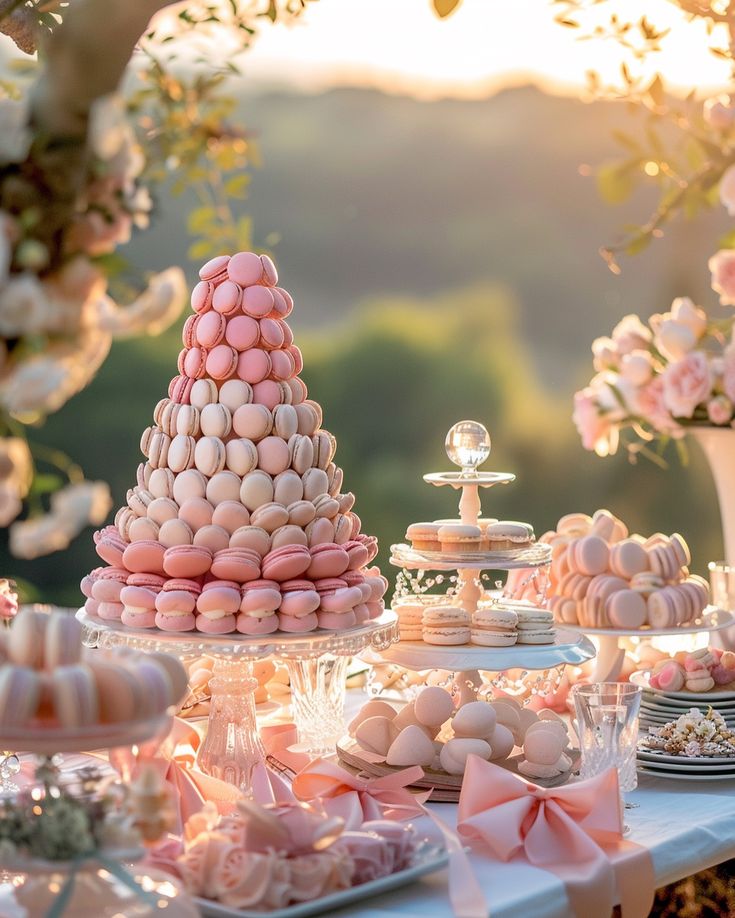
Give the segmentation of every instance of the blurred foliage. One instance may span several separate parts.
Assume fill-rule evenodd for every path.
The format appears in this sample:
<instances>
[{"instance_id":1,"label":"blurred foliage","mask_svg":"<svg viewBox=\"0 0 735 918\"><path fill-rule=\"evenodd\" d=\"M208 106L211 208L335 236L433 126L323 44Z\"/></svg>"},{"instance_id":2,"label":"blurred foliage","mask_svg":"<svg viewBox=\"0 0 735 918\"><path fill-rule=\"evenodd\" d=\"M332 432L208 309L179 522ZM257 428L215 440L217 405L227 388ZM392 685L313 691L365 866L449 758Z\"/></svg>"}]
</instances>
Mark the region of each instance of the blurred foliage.
<instances>
[{"instance_id":1,"label":"blurred foliage","mask_svg":"<svg viewBox=\"0 0 735 918\"><path fill-rule=\"evenodd\" d=\"M607 506L640 532L682 530L694 547L694 569L703 570L707 559L720 552L715 499L711 482L697 455L691 467L663 472L653 467L631 466L620 456L603 464L580 450L569 417L568 398L552 398L542 390L516 326L517 306L508 292L493 286L459 288L433 299L383 299L367 304L348 322L296 337L305 352L304 378L311 396L324 406L324 425L338 437L337 461L345 470L344 490L353 490L365 532L375 533L381 541L380 564L393 577L386 560L390 543L401 540L408 522L454 515L458 496L448 489L434 489L422 481L423 473L450 468L442 445L447 428L458 419L475 418L487 424L495 445L486 467L516 472L517 482L484 495L484 511L499 517L530 520L540 535L564 513ZM177 332L159 339L117 344L95 382L47 422L49 438L62 449L84 443L85 463L92 475L105 474L119 506L135 480L135 467L141 459L137 440L171 377L179 345ZM72 605L79 603L78 581L97 561L90 538L82 536L68 552L28 564L9 559L3 544L2 570L9 575L36 582L42 598Z\"/></svg>"},{"instance_id":2,"label":"blurred foliage","mask_svg":"<svg viewBox=\"0 0 735 918\"><path fill-rule=\"evenodd\" d=\"M658 52L674 30L656 26L646 14L630 16L630 5L611 0L550 0L558 10L555 21L564 28L577 31L579 40L615 41L621 48L620 83L607 86L596 71L587 72L589 97L625 102L631 115L632 130L617 131L614 136L624 151L622 157L604 164L597 173L600 192L606 203L619 204L641 186L657 187L657 204L644 222L625 225L621 239L599 250L612 272L619 273L618 255L636 255L664 233L665 226L679 214L690 218L718 203L718 186L724 172L735 162L735 139L733 117L724 125L710 120L695 87L684 100L668 95L659 72L645 79L636 66ZM704 0L671 0L682 11L682 25L704 20L711 53L728 64L732 74L735 70L735 3ZM724 96L722 106L731 112L734 99ZM733 247L733 235L722 241L720 247ZM607 9L607 19L600 16Z\"/></svg>"}]
</instances>

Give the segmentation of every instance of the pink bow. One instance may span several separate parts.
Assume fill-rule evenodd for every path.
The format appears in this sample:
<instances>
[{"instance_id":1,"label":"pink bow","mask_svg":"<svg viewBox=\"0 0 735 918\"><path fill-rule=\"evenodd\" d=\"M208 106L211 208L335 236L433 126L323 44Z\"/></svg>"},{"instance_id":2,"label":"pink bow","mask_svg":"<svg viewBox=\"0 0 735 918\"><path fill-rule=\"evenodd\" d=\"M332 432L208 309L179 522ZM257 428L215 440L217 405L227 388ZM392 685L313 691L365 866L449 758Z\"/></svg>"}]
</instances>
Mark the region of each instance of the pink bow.
<instances>
[{"instance_id":1,"label":"pink bow","mask_svg":"<svg viewBox=\"0 0 735 918\"><path fill-rule=\"evenodd\" d=\"M327 813L344 818L346 830L358 830L363 822L378 819L403 819L420 816L425 812L422 805L429 797L430 791L414 794L407 789L409 785L422 778L424 773L420 766L414 766L379 778L365 779L353 775L337 765L323 759L317 759L301 770L293 780L292 789L297 798L304 801L312 801L318 798Z\"/></svg>"},{"instance_id":2,"label":"pink bow","mask_svg":"<svg viewBox=\"0 0 735 918\"><path fill-rule=\"evenodd\" d=\"M232 785L203 773L195 767L195 754L200 742L199 736L192 727L180 718L175 718L170 733L160 742L142 747L135 758L132 769L133 774L143 763L153 765L173 790L178 816L177 834L181 834L184 825L192 815L203 808L205 801L212 801L220 813L228 813L232 811L237 800L242 796L240 791Z\"/></svg>"},{"instance_id":3,"label":"pink bow","mask_svg":"<svg viewBox=\"0 0 735 918\"><path fill-rule=\"evenodd\" d=\"M610 913L618 897L627 917L648 915L653 897L654 877L650 856L646 850L622 839L622 819L617 771L613 768L594 778L553 789L541 788L526 782L504 769L472 755L468 759L459 803L458 832L467 839L482 840L499 860L523 859L534 866L552 871L565 882L573 913L579 918L591 918Z\"/></svg>"}]
</instances>

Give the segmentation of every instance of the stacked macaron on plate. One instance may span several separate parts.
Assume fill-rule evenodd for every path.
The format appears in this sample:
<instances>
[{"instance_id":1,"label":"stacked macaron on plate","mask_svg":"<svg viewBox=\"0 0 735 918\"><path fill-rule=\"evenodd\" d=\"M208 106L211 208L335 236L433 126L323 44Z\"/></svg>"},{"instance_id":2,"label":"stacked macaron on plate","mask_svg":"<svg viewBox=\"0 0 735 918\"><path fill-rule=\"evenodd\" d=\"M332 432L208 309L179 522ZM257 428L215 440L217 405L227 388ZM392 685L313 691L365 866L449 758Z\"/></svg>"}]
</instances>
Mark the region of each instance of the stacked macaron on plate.
<instances>
[{"instance_id":1,"label":"stacked macaron on plate","mask_svg":"<svg viewBox=\"0 0 735 918\"><path fill-rule=\"evenodd\" d=\"M191 299L192 313L185 321L177 374L153 411L153 424L143 432L136 481L111 525L94 534L95 550L104 563L82 580L86 614L109 628L241 637L246 641L283 633L302 636L317 631L344 633L381 617L387 581L372 564L378 550L376 538L363 533L353 494L343 487L343 472L335 463L336 440L322 425L322 410L299 377L304 363L286 319L294 306L290 294L279 286L276 268L269 257L242 252L212 259L203 266Z\"/></svg>"},{"instance_id":2,"label":"stacked macaron on plate","mask_svg":"<svg viewBox=\"0 0 735 918\"><path fill-rule=\"evenodd\" d=\"M646 625L628 630L623 628L594 628L571 624L566 624L562 626L569 631L574 631L594 635L616 637L629 633L634 634L639 634L646 637L684 635L718 631L728 627L735 622L735 616L730 612L718 609L709 605L698 618L688 624L666 628L657 628Z\"/></svg>"},{"instance_id":3,"label":"stacked macaron on plate","mask_svg":"<svg viewBox=\"0 0 735 918\"><path fill-rule=\"evenodd\" d=\"M187 691L187 675L179 661L166 654L140 654L124 648L114 651L90 651L82 646L82 628L73 615L60 611L49 614L25 608L15 619L6 637L0 632L0 748L48 754L129 746L168 732L173 711Z\"/></svg>"}]
</instances>

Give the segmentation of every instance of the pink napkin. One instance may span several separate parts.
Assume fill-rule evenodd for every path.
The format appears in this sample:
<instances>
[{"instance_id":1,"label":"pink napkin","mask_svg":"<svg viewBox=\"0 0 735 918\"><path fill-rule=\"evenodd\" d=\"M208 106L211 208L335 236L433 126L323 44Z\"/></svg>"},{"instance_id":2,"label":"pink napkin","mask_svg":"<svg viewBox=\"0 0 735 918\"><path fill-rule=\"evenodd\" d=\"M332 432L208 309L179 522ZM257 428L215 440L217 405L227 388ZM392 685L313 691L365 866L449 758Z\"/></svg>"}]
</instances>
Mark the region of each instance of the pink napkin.
<instances>
[{"instance_id":1,"label":"pink napkin","mask_svg":"<svg viewBox=\"0 0 735 918\"><path fill-rule=\"evenodd\" d=\"M626 918L645 918L650 911L655 887L652 863L647 849L622 839L622 818L617 772L613 767L597 777L552 789L540 788L472 754L468 759L459 802L458 831L465 839L483 842L493 856L502 861L523 860L534 866L551 871L565 882L572 912L578 918L595 918L609 914L618 898ZM461 893L461 886L450 873L450 894Z\"/></svg>"}]
</instances>

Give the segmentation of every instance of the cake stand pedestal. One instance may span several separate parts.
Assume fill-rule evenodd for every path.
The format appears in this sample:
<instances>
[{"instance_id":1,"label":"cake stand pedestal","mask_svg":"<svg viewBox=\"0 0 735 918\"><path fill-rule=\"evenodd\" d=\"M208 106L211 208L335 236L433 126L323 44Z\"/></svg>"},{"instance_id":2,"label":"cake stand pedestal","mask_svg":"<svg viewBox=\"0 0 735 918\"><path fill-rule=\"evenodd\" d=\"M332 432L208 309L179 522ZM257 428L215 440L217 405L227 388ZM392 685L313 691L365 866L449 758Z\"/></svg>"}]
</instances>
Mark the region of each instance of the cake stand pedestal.
<instances>
[{"instance_id":1,"label":"cake stand pedestal","mask_svg":"<svg viewBox=\"0 0 735 918\"><path fill-rule=\"evenodd\" d=\"M169 653L184 659L198 658L205 654L214 658L211 707L206 734L198 752L198 765L204 772L248 790L253 767L266 757L257 730L254 694L257 683L252 676L252 663L272 655L287 663L292 687L292 705L299 738L299 748L314 755L333 753L335 739L343 730L343 713L347 659L370 647L381 652L398 639L397 618L392 612L386 612L379 618L342 632L317 631L306 634L289 634L282 632L260 636L234 634L208 635L198 632L178 633L129 628L119 623L102 621L91 616L83 609L76 614L84 627L84 646L105 648L127 646L142 650Z\"/></svg>"},{"instance_id":2,"label":"cake stand pedestal","mask_svg":"<svg viewBox=\"0 0 735 918\"><path fill-rule=\"evenodd\" d=\"M592 676L592 682L617 681L621 672L626 651L621 645L621 639L628 637L636 637L640 639L663 636L677 636L716 632L731 625L735 619L732 613L709 606L699 619L688 625L662 629L646 628L635 630L613 629L595 629L577 625L564 625L563 628L570 632L574 632L596 638L599 647Z\"/></svg>"},{"instance_id":3,"label":"cake stand pedestal","mask_svg":"<svg viewBox=\"0 0 735 918\"><path fill-rule=\"evenodd\" d=\"M551 669L568 664L580 665L595 656L595 648L591 641L583 634L564 628L557 628L554 643L543 645L520 644L494 648L475 645L443 646L433 645L420 641L401 641L380 652L382 658L414 671L433 669L443 669L453 673L454 684L453 689L462 704L474 699L481 684L479 670L499 672L515 669L534 671Z\"/></svg>"}]
</instances>

